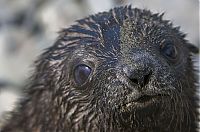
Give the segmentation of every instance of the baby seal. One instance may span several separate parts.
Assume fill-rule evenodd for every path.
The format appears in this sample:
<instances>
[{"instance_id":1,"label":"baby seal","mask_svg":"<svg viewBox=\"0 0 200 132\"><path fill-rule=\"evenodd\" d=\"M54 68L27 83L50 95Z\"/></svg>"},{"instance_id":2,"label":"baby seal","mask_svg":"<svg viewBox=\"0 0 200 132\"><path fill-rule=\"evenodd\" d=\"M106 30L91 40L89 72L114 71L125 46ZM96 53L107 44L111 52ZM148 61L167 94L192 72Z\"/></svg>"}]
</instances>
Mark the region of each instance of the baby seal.
<instances>
[{"instance_id":1,"label":"baby seal","mask_svg":"<svg viewBox=\"0 0 200 132\"><path fill-rule=\"evenodd\" d=\"M196 95L197 86L195 86L197 79L191 57L193 54L198 52L198 49L190 44L185 38L185 34L181 33L178 28L173 26L169 21L163 20L162 15L154 14L147 10L143 10L127 6L112 9L108 12L99 13L80 20L74 25L61 31L57 40L53 46L46 50L36 62L36 69L26 87L26 98L18 105L19 107L12 113L12 117L3 128L2 132L105 132L109 131L116 132L196 132L198 119L197 104L198 99Z\"/></svg>"}]
</instances>

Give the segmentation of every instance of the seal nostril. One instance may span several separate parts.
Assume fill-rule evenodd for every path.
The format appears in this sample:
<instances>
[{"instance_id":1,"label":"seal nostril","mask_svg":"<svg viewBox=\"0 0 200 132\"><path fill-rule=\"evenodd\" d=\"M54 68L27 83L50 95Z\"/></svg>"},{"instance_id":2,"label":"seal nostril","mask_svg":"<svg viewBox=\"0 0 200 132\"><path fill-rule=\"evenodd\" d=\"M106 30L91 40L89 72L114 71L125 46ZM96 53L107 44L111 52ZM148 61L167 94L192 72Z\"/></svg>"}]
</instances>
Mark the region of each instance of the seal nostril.
<instances>
[{"instance_id":1,"label":"seal nostril","mask_svg":"<svg viewBox=\"0 0 200 132\"><path fill-rule=\"evenodd\" d=\"M139 84L138 80L134 78L132 79L130 79L133 83L138 84Z\"/></svg>"},{"instance_id":2,"label":"seal nostril","mask_svg":"<svg viewBox=\"0 0 200 132\"><path fill-rule=\"evenodd\" d=\"M147 85L150 79L152 72L148 73L150 74L144 76L144 78L143 82L144 86Z\"/></svg>"}]
</instances>

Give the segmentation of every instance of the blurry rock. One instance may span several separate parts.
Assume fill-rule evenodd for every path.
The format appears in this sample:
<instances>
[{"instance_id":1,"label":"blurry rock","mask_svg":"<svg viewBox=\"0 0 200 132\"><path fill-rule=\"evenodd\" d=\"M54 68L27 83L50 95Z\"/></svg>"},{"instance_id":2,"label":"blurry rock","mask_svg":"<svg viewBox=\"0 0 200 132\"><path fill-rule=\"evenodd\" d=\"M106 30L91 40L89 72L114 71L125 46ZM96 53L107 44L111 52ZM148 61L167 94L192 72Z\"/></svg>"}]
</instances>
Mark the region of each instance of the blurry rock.
<instances>
[{"instance_id":1,"label":"blurry rock","mask_svg":"<svg viewBox=\"0 0 200 132\"><path fill-rule=\"evenodd\" d=\"M0 110L0 129L1 127L4 123L6 120L6 119L10 118L10 114L8 113L11 112L14 108L15 110L15 105L16 103L20 98L21 97L19 91L15 90L16 88L16 86L12 86L10 83L6 82L4 82L0 81L0 107L1 105Z\"/></svg>"},{"instance_id":2,"label":"blurry rock","mask_svg":"<svg viewBox=\"0 0 200 132\"><path fill-rule=\"evenodd\" d=\"M34 39L29 37L28 33L24 30L15 28L10 29L8 28L4 30L1 30L0 33L0 78L2 78L18 84L21 84L27 77L29 73L30 67L37 55L37 50ZM4 31L7 30L9 31Z\"/></svg>"}]
</instances>

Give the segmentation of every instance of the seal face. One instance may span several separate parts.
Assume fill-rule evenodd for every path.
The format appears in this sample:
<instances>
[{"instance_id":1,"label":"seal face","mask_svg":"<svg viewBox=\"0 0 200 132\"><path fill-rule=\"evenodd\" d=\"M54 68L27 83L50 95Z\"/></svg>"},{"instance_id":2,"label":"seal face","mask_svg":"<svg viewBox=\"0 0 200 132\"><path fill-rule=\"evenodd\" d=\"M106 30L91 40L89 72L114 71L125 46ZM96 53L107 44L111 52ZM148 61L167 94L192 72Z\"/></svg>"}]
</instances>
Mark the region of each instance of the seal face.
<instances>
[{"instance_id":1,"label":"seal face","mask_svg":"<svg viewBox=\"0 0 200 132\"><path fill-rule=\"evenodd\" d=\"M31 80L28 89L27 99L22 102L22 108L19 108L19 112L13 116L16 122L11 121L5 130L11 130L13 129L23 131L85 131L134 131L141 132L145 131L154 132L158 131L183 132L195 131L197 120L197 103L195 97L196 88L194 84L196 81L194 73L193 66L190 56L196 49L184 39L185 35L180 32L178 28L174 28L170 22L162 19L162 15L154 14L147 10L133 9L129 6L115 8L107 12L100 13L78 21L77 24L61 31L60 35L56 43L43 54L36 63L36 71Z\"/></svg>"}]
</instances>

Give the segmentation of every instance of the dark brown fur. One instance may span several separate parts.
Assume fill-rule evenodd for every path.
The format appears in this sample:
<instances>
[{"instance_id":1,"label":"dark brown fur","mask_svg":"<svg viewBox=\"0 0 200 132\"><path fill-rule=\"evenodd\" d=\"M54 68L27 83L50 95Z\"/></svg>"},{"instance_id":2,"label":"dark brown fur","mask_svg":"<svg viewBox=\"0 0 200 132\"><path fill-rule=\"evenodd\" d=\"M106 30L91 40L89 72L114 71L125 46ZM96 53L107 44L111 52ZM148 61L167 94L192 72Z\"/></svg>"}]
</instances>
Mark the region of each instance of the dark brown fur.
<instances>
[{"instance_id":1,"label":"dark brown fur","mask_svg":"<svg viewBox=\"0 0 200 132\"><path fill-rule=\"evenodd\" d=\"M178 28L174 28L170 22L162 19L162 15L154 14L147 10L133 9L130 7L119 7L106 12L100 13L78 21L77 24L63 30L55 44L46 51L37 61L35 72L31 78L26 89L26 98L20 103L19 107L13 114L11 119L3 129L3 132L50 132L103 131L108 131L117 132L121 131L150 132L197 132L197 98L195 95L197 88L195 85L197 77L196 77L191 58L192 53L198 50L184 39L185 35L180 32ZM86 83L79 87L74 81L73 70L76 65L83 63L89 65L92 69L92 73ZM174 60L167 58L161 53L160 48L162 44L165 40L170 40L177 48L177 58ZM145 84L139 86L142 77L147 77L148 74Z\"/></svg>"}]
</instances>

